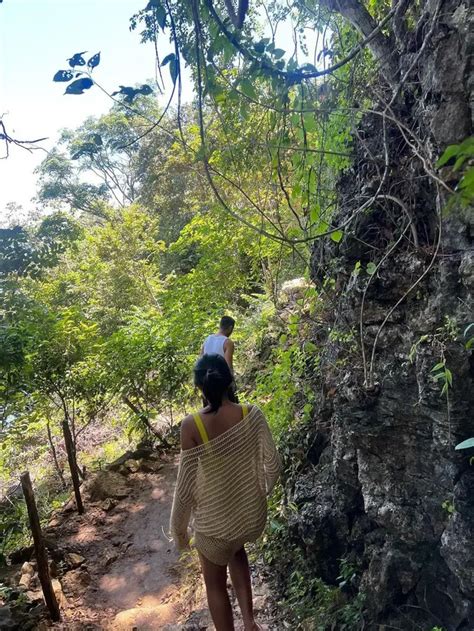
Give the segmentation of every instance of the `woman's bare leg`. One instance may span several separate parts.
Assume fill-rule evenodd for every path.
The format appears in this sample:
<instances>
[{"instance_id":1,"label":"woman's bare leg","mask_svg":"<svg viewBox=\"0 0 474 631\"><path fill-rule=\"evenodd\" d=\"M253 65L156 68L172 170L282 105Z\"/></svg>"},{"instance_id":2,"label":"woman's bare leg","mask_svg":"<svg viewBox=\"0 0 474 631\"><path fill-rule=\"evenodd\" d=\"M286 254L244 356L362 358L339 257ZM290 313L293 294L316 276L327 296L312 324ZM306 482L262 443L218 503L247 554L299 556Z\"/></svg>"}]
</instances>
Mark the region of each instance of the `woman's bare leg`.
<instances>
[{"instance_id":1,"label":"woman's bare leg","mask_svg":"<svg viewBox=\"0 0 474 631\"><path fill-rule=\"evenodd\" d=\"M253 610L252 593L250 572L247 555L243 546L232 558L229 563L229 567L232 583L235 590L241 611L244 624L245 631L256 631L260 628L255 622Z\"/></svg>"},{"instance_id":2,"label":"woman's bare leg","mask_svg":"<svg viewBox=\"0 0 474 631\"><path fill-rule=\"evenodd\" d=\"M202 569L206 588L208 603L212 618L217 631L235 631L232 610L227 589L227 567L217 565L206 559L203 555L199 554Z\"/></svg>"}]
</instances>

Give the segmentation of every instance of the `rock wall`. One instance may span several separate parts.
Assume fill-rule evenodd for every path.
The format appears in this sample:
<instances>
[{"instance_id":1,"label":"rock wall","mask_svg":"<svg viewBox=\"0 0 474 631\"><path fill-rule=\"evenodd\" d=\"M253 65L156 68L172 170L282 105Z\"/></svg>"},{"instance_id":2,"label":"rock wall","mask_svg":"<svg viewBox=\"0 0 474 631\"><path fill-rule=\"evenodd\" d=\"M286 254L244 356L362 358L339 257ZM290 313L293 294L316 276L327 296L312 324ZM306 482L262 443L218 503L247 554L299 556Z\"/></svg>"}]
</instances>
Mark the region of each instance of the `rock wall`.
<instances>
[{"instance_id":1,"label":"rock wall","mask_svg":"<svg viewBox=\"0 0 474 631\"><path fill-rule=\"evenodd\" d=\"M376 191L384 163L385 145L389 148L390 164L380 197L359 217L339 245L314 246L312 269L317 285L329 272L336 281L330 325L339 334L328 337L326 328L315 329L314 337L324 350L315 387L322 396L308 435L307 426L293 440L309 446L298 473L286 473L285 486L287 496L298 508L289 523L289 536L303 548L309 567L329 584L337 584L342 557L357 567L357 589L366 594L365 628L427 629L437 626L447 630L474 630L474 466L469 465L469 452L455 452L455 444L474 435L474 360L462 336L464 328L474 321L472 294L474 287L474 210L454 208L438 222L447 195L417 155L417 140L405 134L403 124L415 131L423 152L435 161L447 144L459 142L472 133L471 111L473 83L471 61L474 46L472 10L465 0L442 1L433 34L415 66L393 112L400 125L376 115L366 116L359 127L355 147L357 156L352 169L340 180L340 214L345 217ZM402 71L412 66L435 11L435 2L426 4L427 17L405 41L400 60ZM432 368L444 357L454 379L447 396L440 396L442 380L434 381ZM358 322L361 318L368 377L365 384ZM367 263L378 263L386 253L386 257L368 285ZM377 337L372 372L369 368L373 346ZM398 246L387 252L405 229Z\"/></svg>"}]
</instances>

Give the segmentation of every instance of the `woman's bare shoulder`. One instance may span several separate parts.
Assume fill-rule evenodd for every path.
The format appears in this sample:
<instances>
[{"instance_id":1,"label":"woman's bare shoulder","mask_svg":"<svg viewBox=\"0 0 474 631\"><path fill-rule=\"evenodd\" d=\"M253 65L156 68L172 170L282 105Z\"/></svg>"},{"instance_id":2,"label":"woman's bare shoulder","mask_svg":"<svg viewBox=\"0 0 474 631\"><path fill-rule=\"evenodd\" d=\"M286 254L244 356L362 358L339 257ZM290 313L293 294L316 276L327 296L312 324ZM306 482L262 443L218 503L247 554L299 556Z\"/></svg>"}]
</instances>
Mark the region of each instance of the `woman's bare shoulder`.
<instances>
[{"instance_id":1,"label":"woman's bare shoulder","mask_svg":"<svg viewBox=\"0 0 474 631\"><path fill-rule=\"evenodd\" d=\"M195 425L194 418L193 414L189 414L182 420L180 428L181 448L183 451L195 447L197 443L195 436Z\"/></svg>"},{"instance_id":2,"label":"woman's bare shoulder","mask_svg":"<svg viewBox=\"0 0 474 631\"><path fill-rule=\"evenodd\" d=\"M255 404L251 404L245 403L247 404L243 404L246 406L249 413L252 411L259 411L260 408Z\"/></svg>"}]
</instances>

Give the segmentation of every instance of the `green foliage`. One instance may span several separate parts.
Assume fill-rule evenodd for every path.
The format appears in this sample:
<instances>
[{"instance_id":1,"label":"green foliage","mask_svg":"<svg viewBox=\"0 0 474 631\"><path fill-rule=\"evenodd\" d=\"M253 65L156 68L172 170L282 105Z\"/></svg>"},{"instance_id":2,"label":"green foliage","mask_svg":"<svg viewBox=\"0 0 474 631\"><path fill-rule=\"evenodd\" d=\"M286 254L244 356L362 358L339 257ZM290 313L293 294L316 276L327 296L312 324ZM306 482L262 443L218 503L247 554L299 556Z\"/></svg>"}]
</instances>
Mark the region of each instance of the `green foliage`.
<instances>
[{"instance_id":1,"label":"green foliage","mask_svg":"<svg viewBox=\"0 0 474 631\"><path fill-rule=\"evenodd\" d=\"M137 311L108 339L105 361L108 368L109 386L113 392L117 392L129 407L134 419L147 423L162 416L177 407L181 408L183 403L189 396L189 378L191 371L190 363L185 356L179 355L180 347L180 339L173 339L173 334L162 315L154 311L146 312Z\"/></svg>"},{"instance_id":2,"label":"green foliage","mask_svg":"<svg viewBox=\"0 0 474 631\"><path fill-rule=\"evenodd\" d=\"M3 508L0 511L0 566L6 563L6 559L8 552L22 546L29 544L31 535L28 530L28 517L25 503L20 500L18 501L13 501L7 509Z\"/></svg>"},{"instance_id":3,"label":"green foliage","mask_svg":"<svg viewBox=\"0 0 474 631\"><path fill-rule=\"evenodd\" d=\"M8 280L11 275L38 277L45 269L57 265L61 255L70 246L81 236L81 227L69 217L62 213L56 212L46 217L34 228L30 230L20 226L15 226L11 228L0 229L0 286L4 287L8 286Z\"/></svg>"},{"instance_id":4,"label":"green foliage","mask_svg":"<svg viewBox=\"0 0 474 631\"><path fill-rule=\"evenodd\" d=\"M429 340L429 335L426 334L421 336L420 337L412 346L409 353L408 358L411 364L415 361L416 355L418 351L419 346L425 342Z\"/></svg>"},{"instance_id":5,"label":"green foliage","mask_svg":"<svg viewBox=\"0 0 474 631\"><path fill-rule=\"evenodd\" d=\"M273 351L269 365L257 378L255 396L262 404L263 409L270 420L272 430L277 437L281 437L297 420L304 421L309 420L313 408L314 396L311 385L305 377L317 368L318 356L316 347L312 344L289 340L288 335L282 335L277 346ZM293 320L290 316L290 331L292 324L297 326L298 320L296 315Z\"/></svg>"},{"instance_id":6,"label":"green foliage","mask_svg":"<svg viewBox=\"0 0 474 631\"><path fill-rule=\"evenodd\" d=\"M470 323L466 328L463 335L466 340L465 345L466 350L470 350L474 348L474 323ZM471 334L472 331L472 336Z\"/></svg>"},{"instance_id":7,"label":"green foliage","mask_svg":"<svg viewBox=\"0 0 474 631\"><path fill-rule=\"evenodd\" d=\"M451 516L454 512L455 511L455 507L452 501L450 500L446 500L442 503L442 507L446 512L447 514Z\"/></svg>"},{"instance_id":8,"label":"green foliage","mask_svg":"<svg viewBox=\"0 0 474 631\"><path fill-rule=\"evenodd\" d=\"M438 168L450 166L453 174L459 174L459 180L456 187L456 195L451 199L459 201L462 206L469 207L474 201L474 166L472 166L472 161L474 157L474 135L465 139L462 143L448 146L439 159L437 163Z\"/></svg>"},{"instance_id":9,"label":"green foliage","mask_svg":"<svg viewBox=\"0 0 474 631\"><path fill-rule=\"evenodd\" d=\"M451 388L453 384L452 377L452 373L450 369L446 366L446 360L443 359L442 361L438 363L432 368L433 378L436 381L441 382L442 386L441 395L447 394L449 388Z\"/></svg>"},{"instance_id":10,"label":"green foliage","mask_svg":"<svg viewBox=\"0 0 474 631\"><path fill-rule=\"evenodd\" d=\"M472 448L474 447L474 437L466 440L458 444L455 448L456 450L460 450Z\"/></svg>"},{"instance_id":11,"label":"green foliage","mask_svg":"<svg viewBox=\"0 0 474 631\"><path fill-rule=\"evenodd\" d=\"M285 595L278 604L286 620L294 624L296 628L301 628L319 631L329 631L336 628L342 631L350 631L362 627L365 596L355 588L358 571L356 567L346 559L340 559L340 574L338 586L329 586L314 574L300 547L293 543L287 532L288 522L292 512L297 511L297 507L286 503L278 490L274 494L269 506L269 519L263 542L263 554L267 563L274 568L281 582L279 592Z\"/></svg>"},{"instance_id":12,"label":"green foliage","mask_svg":"<svg viewBox=\"0 0 474 631\"><path fill-rule=\"evenodd\" d=\"M38 167L39 187L38 199L47 207L69 208L95 217L107 218L110 214L109 202L121 207L135 202L139 191L141 146L137 141L137 127L143 124L143 119L158 115L158 110L154 99L142 96L136 106L136 111L123 110L116 105L106 114L98 118L89 118L76 130L63 130L58 144Z\"/></svg>"},{"instance_id":13,"label":"green foliage","mask_svg":"<svg viewBox=\"0 0 474 631\"><path fill-rule=\"evenodd\" d=\"M0 509L0 567L4 564L9 553L21 547L31 545L32 540L26 505L23 498L11 500ZM62 506L65 501L68 497L70 493L59 492L46 488L39 488L36 492L36 500L40 521L42 527L46 526L52 511Z\"/></svg>"}]
</instances>

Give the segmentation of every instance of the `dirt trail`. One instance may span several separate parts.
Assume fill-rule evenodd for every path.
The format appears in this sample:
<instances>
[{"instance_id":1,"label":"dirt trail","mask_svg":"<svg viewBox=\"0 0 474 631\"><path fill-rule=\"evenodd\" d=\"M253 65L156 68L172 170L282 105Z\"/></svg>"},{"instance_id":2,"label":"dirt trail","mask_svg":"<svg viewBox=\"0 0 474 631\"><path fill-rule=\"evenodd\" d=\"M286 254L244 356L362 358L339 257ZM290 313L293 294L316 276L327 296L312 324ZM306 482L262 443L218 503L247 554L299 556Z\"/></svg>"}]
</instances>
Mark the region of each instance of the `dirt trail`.
<instances>
[{"instance_id":1,"label":"dirt trail","mask_svg":"<svg viewBox=\"0 0 474 631\"><path fill-rule=\"evenodd\" d=\"M82 517L72 512L53 521L52 525L55 539L61 547L80 555L83 559L78 558L78 567L67 572L60 579L64 595L62 599L62 622L52 628L65 631L91 631L100 629L107 631L173 631L179 629L213 629L205 604L203 588L194 561L180 562L174 547L165 534L168 529L176 471L176 461L169 460L163 463L159 471L130 473L126 478L116 474L129 488L117 494L128 495L119 501L107 499L87 504L87 512ZM259 585L256 592L257 604L262 609L266 600L264 587ZM265 629L278 628L266 625Z\"/></svg>"},{"instance_id":2,"label":"dirt trail","mask_svg":"<svg viewBox=\"0 0 474 631\"><path fill-rule=\"evenodd\" d=\"M59 629L85 628L96 628L121 631L136 628L145 631L162 628L169 623L176 623L180 613L178 598L178 556L165 534L168 529L175 473L175 462L166 462L158 473L131 473L127 478L130 488L130 494L111 508L113 502L107 500L88 505L86 514L82 516L72 513L55 529L55 537L62 547L73 550L86 559L84 564L65 575L62 581L67 603Z\"/></svg>"}]
</instances>

